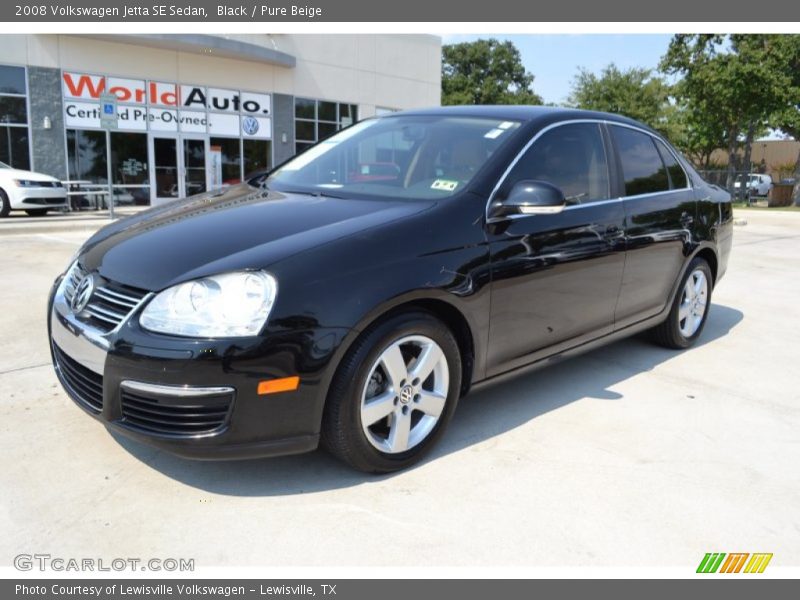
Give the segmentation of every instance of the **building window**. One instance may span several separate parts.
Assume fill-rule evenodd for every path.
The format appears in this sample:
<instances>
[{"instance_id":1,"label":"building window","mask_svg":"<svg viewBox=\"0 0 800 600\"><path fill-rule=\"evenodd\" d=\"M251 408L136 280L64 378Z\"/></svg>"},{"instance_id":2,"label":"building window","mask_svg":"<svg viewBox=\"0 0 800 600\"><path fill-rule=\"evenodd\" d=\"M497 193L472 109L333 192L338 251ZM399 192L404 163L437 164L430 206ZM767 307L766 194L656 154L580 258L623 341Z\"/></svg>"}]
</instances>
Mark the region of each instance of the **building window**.
<instances>
[{"instance_id":1,"label":"building window","mask_svg":"<svg viewBox=\"0 0 800 600\"><path fill-rule=\"evenodd\" d=\"M27 125L27 113L26 100L24 97L4 96L0 96L0 120L5 124Z\"/></svg>"},{"instance_id":2,"label":"building window","mask_svg":"<svg viewBox=\"0 0 800 600\"><path fill-rule=\"evenodd\" d=\"M15 168L27 170L31 169L27 106L25 68L19 67L0 65L0 161Z\"/></svg>"},{"instance_id":3,"label":"building window","mask_svg":"<svg viewBox=\"0 0 800 600\"><path fill-rule=\"evenodd\" d=\"M240 138L226 138L210 137L210 145L220 147L221 151L222 175L222 184L233 184L241 182L241 159Z\"/></svg>"},{"instance_id":4,"label":"building window","mask_svg":"<svg viewBox=\"0 0 800 600\"><path fill-rule=\"evenodd\" d=\"M177 198L179 194L178 165L177 144L177 138L169 137L153 137L153 167L155 183L155 195L159 198Z\"/></svg>"},{"instance_id":5,"label":"building window","mask_svg":"<svg viewBox=\"0 0 800 600\"><path fill-rule=\"evenodd\" d=\"M14 168L25 170L30 170L29 136L28 135L28 128L0 126L0 161Z\"/></svg>"},{"instance_id":6,"label":"building window","mask_svg":"<svg viewBox=\"0 0 800 600\"><path fill-rule=\"evenodd\" d=\"M305 119L316 120L316 101L302 98L295 98L295 117L299 119Z\"/></svg>"},{"instance_id":7,"label":"building window","mask_svg":"<svg viewBox=\"0 0 800 600\"><path fill-rule=\"evenodd\" d=\"M68 168L69 181L83 181L96 184L108 183L107 150L106 131L67 129Z\"/></svg>"},{"instance_id":8,"label":"building window","mask_svg":"<svg viewBox=\"0 0 800 600\"><path fill-rule=\"evenodd\" d=\"M267 170L271 168L271 141L265 140L243 139L243 146L244 173L246 177L258 171Z\"/></svg>"},{"instance_id":9,"label":"building window","mask_svg":"<svg viewBox=\"0 0 800 600\"><path fill-rule=\"evenodd\" d=\"M24 96L27 92L25 78L25 69L21 67L8 66L0 65L0 94L11 94Z\"/></svg>"},{"instance_id":10,"label":"building window","mask_svg":"<svg viewBox=\"0 0 800 600\"><path fill-rule=\"evenodd\" d=\"M357 106L353 104L342 103L302 98L295 98L295 131L296 153L301 152L315 143L328 137L337 131L352 124L357 121Z\"/></svg>"},{"instance_id":11,"label":"building window","mask_svg":"<svg viewBox=\"0 0 800 600\"><path fill-rule=\"evenodd\" d=\"M114 195L115 205L150 205L150 191L148 165L148 152L147 135L142 133L118 132L110 132L110 149L111 171Z\"/></svg>"},{"instance_id":12,"label":"building window","mask_svg":"<svg viewBox=\"0 0 800 600\"><path fill-rule=\"evenodd\" d=\"M185 189L186 196L202 193L206 191L206 154L205 141L200 139L183 138L183 146Z\"/></svg>"}]
</instances>

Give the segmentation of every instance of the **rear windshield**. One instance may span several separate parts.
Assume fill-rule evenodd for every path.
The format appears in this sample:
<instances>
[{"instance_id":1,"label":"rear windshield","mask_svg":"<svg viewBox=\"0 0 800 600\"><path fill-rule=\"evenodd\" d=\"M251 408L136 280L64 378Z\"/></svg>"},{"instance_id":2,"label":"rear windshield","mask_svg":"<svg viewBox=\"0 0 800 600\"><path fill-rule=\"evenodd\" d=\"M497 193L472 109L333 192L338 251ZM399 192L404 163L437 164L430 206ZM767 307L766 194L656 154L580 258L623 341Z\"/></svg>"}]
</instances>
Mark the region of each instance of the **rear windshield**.
<instances>
[{"instance_id":1,"label":"rear windshield","mask_svg":"<svg viewBox=\"0 0 800 600\"><path fill-rule=\"evenodd\" d=\"M509 141L520 126L520 122L498 119L445 116L401 116L363 121L313 146L270 174L263 184L279 191L319 194L335 196L399 199L436 199L450 196L462 190L500 147Z\"/></svg>"}]
</instances>

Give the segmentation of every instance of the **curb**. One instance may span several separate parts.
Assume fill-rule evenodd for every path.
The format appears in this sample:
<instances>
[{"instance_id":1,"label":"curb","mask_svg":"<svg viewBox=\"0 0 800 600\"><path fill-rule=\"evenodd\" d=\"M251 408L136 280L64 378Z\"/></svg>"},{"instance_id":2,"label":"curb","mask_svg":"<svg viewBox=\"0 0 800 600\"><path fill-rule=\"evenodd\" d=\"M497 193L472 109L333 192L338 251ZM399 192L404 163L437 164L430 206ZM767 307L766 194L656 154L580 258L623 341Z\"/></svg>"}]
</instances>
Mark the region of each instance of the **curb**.
<instances>
[{"instance_id":1,"label":"curb","mask_svg":"<svg viewBox=\"0 0 800 600\"><path fill-rule=\"evenodd\" d=\"M67 222L62 223L40 224L20 223L22 224L0 224L0 236L10 235L44 234L51 233L80 232L89 234L93 233L102 227L112 222L109 218L101 220L85 220L71 223Z\"/></svg>"},{"instance_id":2,"label":"curb","mask_svg":"<svg viewBox=\"0 0 800 600\"><path fill-rule=\"evenodd\" d=\"M71 233L83 233L90 235L96 232L101 226L96 227L82 227L78 228L74 227L54 228L39 228L41 227L28 228L0 229L0 236L6 235L10 236L19 235L33 235L48 234Z\"/></svg>"},{"instance_id":3,"label":"curb","mask_svg":"<svg viewBox=\"0 0 800 600\"><path fill-rule=\"evenodd\" d=\"M6 235L37 234L72 232L92 233L105 226L122 218L136 214L141 211L119 211L114 220L109 217L107 213L93 214L65 214L37 217L12 217L0 220L0 236Z\"/></svg>"}]
</instances>

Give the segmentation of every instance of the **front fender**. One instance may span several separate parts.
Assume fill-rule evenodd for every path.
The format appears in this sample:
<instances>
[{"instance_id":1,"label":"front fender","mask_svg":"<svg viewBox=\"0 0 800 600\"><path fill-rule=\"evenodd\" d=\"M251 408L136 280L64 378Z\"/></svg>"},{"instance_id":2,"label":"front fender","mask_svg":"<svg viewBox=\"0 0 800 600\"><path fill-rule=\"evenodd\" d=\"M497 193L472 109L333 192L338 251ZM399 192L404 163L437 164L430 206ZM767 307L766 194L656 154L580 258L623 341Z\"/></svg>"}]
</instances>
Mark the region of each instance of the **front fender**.
<instances>
[{"instance_id":1,"label":"front fender","mask_svg":"<svg viewBox=\"0 0 800 600\"><path fill-rule=\"evenodd\" d=\"M404 305L423 302L438 302L458 312L469 327L472 337L475 362L473 374L482 377L488 334L490 291L490 257L482 224L463 206L452 205L438 208L421 215L358 234L293 256L269 268L279 280L278 298L270 319L270 328L292 328L302 321L310 326L342 328L350 331L337 349L335 360L340 360L361 332L382 316Z\"/></svg>"}]
</instances>

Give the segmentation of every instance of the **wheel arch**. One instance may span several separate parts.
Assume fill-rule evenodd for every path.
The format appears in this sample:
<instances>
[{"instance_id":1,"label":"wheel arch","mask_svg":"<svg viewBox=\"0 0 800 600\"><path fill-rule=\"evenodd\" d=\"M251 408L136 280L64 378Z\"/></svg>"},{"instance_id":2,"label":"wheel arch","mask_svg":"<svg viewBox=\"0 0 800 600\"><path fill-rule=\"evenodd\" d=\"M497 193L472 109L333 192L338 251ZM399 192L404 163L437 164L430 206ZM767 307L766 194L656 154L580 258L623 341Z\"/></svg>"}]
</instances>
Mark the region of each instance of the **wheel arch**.
<instances>
[{"instance_id":1,"label":"wheel arch","mask_svg":"<svg viewBox=\"0 0 800 600\"><path fill-rule=\"evenodd\" d=\"M462 374L461 392L462 396L468 392L474 371L475 359L475 349L473 332L466 317L458 308L443 300L430 298L422 298L402 303L394 307L379 317L375 322L399 313L416 310L421 310L430 313L445 324L451 331L455 337L458 344L461 356L461 366Z\"/></svg>"},{"instance_id":2,"label":"wheel arch","mask_svg":"<svg viewBox=\"0 0 800 600\"><path fill-rule=\"evenodd\" d=\"M425 296L399 299L370 311L358 324L341 344L336 361L337 365L336 370L344 357L358 339L370 328L380 322L395 315L416 310L427 312L445 324L451 331L455 337L461 354L461 366L462 374L461 395L466 394L470 388L476 365L476 345L473 327L464 313L452 303L440 298Z\"/></svg>"},{"instance_id":3,"label":"wheel arch","mask_svg":"<svg viewBox=\"0 0 800 600\"><path fill-rule=\"evenodd\" d=\"M712 273L713 284L716 284L718 276L718 258L714 249L710 246L704 246L697 251L691 258L689 262L695 258L702 258L708 263ZM687 267L688 269L688 262Z\"/></svg>"}]
</instances>

